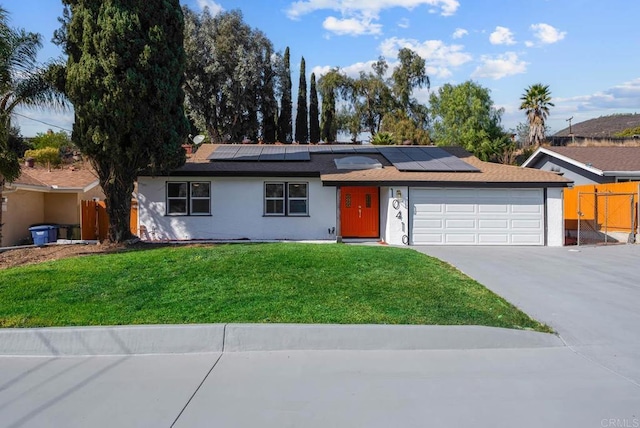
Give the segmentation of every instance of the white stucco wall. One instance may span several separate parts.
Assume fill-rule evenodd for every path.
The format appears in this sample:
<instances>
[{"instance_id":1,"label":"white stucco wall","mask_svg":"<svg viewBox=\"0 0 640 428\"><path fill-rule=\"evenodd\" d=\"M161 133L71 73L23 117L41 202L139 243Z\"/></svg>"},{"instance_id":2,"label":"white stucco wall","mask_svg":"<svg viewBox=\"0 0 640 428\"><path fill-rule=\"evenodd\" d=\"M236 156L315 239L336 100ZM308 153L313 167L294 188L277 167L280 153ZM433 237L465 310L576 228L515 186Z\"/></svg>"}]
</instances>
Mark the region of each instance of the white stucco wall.
<instances>
[{"instance_id":1,"label":"white stucco wall","mask_svg":"<svg viewBox=\"0 0 640 428\"><path fill-rule=\"evenodd\" d=\"M279 240L334 240L336 235L330 232L336 228L336 189L332 187L323 187L319 178L290 178L192 177L140 177L138 181L139 219L139 227L146 229L146 233L141 232L141 239L156 240L226 239ZM165 215L166 203L166 181L211 182L211 216L169 216ZM304 217L289 216L285 217L264 216L264 184L266 182L308 182L309 215Z\"/></svg>"},{"instance_id":2,"label":"white stucco wall","mask_svg":"<svg viewBox=\"0 0 640 428\"><path fill-rule=\"evenodd\" d=\"M564 245L564 209L563 188L548 188L547 191L546 210L547 226L547 246L556 247Z\"/></svg>"},{"instance_id":3,"label":"white stucco wall","mask_svg":"<svg viewBox=\"0 0 640 428\"><path fill-rule=\"evenodd\" d=\"M386 243L394 245L407 245L409 241L408 193L408 187L382 187L380 191L380 205L381 237ZM399 190L401 195L397 195Z\"/></svg>"}]
</instances>

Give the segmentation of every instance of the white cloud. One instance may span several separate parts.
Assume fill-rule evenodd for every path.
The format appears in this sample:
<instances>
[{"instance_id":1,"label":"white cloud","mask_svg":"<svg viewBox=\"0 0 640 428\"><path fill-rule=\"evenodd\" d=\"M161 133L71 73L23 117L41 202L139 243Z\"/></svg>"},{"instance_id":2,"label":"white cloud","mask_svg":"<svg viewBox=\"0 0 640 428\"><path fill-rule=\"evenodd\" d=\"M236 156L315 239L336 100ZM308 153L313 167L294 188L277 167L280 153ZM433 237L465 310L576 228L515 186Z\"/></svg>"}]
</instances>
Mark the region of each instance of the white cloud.
<instances>
[{"instance_id":1,"label":"white cloud","mask_svg":"<svg viewBox=\"0 0 640 428\"><path fill-rule=\"evenodd\" d=\"M513 52L508 52L502 55L492 56L487 55L480 58L482 63L472 74L472 78L489 78L494 80L498 80L505 77L523 73L526 72L527 63L519 59L518 55Z\"/></svg>"},{"instance_id":2,"label":"white cloud","mask_svg":"<svg viewBox=\"0 0 640 428\"><path fill-rule=\"evenodd\" d=\"M453 39L459 39L469 34L467 30L462 28L457 28L454 32L452 36Z\"/></svg>"},{"instance_id":3,"label":"white cloud","mask_svg":"<svg viewBox=\"0 0 640 428\"><path fill-rule=\"evenodd\" d=\"M419 6L425 5L433 7L440 11L441 15L448 16L455 14L460 5L458 0L300 0L292 3L286 11L287 15L290 19L297 19L304 15L320 10L331 10L340 12L344 15L362 14L370 16L377 15L383 10L399 7L411 10Z\"/></svg>"},{"instance_id":4,"label":"white cloud","mask_svg":"<svg viewBox=\"0 0 640 428\"><path fill-rule=\"evenodd\" d=\"M616 111L622 109L637 111L640 101L640 77L605 90L588 95L577 96L568 98L553 98L557 106L570 106L574 110L584 111L611 110Z\"/></svg>"},{"instance_id":5,"label":"white cloud","mask_svg":"<svg viewBox=\"0 0 640 428\"><path fill-rule=\"evenodd\" d=\"M516 43L514 39L514 35L509 28L504 27L500 26L497 26L494 32L491 33L489 39L491 44L496 45L512 45Z\"/></svg>"},{"instance_id":6,"label":"white cloud","mask_svg":"<svg viewBox=\"0 0 640 428\"><path fill-rule=\"evenodd\" d=\"M567 33L563 31L560 31L552 26L544 23L540 23L531 25L530 28L533 32L536 39L538 39L539 43L543 45L546 44L553 44L558 42L564 39Z\"/></svg>"},{"instance_id":7,"label":"white cloud","mask_svg":"<svg viewBox=\"0 0 640 428\"><path fill-rule=\"evenodd\" d=\"M323 28L338 35L350 35L354 36L363 35L374 35L381 34L382 25L372 23L370 19L358 19L354 18L346 19L340 19L330 16L323 21Z\"/></svg>"},{"instance_id":8,"label":"white cloud","mask_svg":"<svg viewBox=\"0 0 640 428\"><path fill-rule=\"evenodd\" d=\"M208 8L210 13L214 16L216 15L224 10L221 5L212 0L197 0L197 3L200 8L200 9L205 10L203 9Z\"/></svg>"},{"instance_id":9,"label":"white cloud","mask_svg":"<svg viewBox=\"0 0 640 428\"><path fill-rule=\"evenodd\" d=\"M330 17L325 20L324 27L330 31L336 29L335 33L341 35L380 34L382 30L382 25L373 22L379 21L381 12L388 9L401 8L412 10L417 7L426 5L436 9L443 16L449 16L455 14L459 6L458 0L299 0L292 3L286 11L287 16L294 20L299 19L303 16L320 10L340 12L341 18ZM403 28L408 28L408 20L403 20L398 25ZM197 0L203 2L212 0ZM360 26L365 28L356 29Z\"/></svg>"},{"instance_id":10,"label":"white cloud","mask_svg":"<svg viewBox=\"0 0 640 428\"><path fill-rule=\"evenodd\" d=\"M396 58L398 51L402 48L408 48L418 53L421 57L425 59L427 72L431 77L447 78L452 75L451 68L456 68L472 60L472 56L468 53L463 51L464 47L461 45L448 45L439 40L429 40L422 42L412 39L403 39L394 37L386 40L381 43L379 48L382 54L387 58Z\"/></svg>"},{"instance_id":11,"label":"white cloud","mask_svg":"<svg viewBox=\"0 0 640 428\"><path fill-rule=\"evenodd\" d=\"M398 27L406 29L410 27L410 22L407 18L403 18L397 23Z\"/></svg>"}]
</instances>

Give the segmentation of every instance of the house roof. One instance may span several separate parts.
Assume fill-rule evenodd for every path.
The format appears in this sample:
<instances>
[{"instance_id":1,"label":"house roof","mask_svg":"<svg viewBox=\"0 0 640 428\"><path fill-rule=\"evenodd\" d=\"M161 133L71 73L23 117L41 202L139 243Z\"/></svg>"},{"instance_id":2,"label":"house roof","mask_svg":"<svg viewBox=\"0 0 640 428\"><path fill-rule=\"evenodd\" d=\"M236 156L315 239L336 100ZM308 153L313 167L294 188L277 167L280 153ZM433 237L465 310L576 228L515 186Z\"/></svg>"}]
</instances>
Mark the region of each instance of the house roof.
<instances>
[{"instance_id":1,"label":"house roof","mask_svg":"<svg viewBox=\"0 0 640 428\"><path fill-rule=\"evenodd\" d=\"M10 183L10 187L20 188L28 190L51 192L85 192L97 186L99 182L95 172L87 163L79 166L66 166L60 169L56 168L49 169L39 166L33 167L21 166L21 175L14 182Z\"/></svg>"},{"instance_id":2,"label":"house roof","mask_svg":"<svg viewBox=\"0 0 640 428\"><path fill-rule=\"evenodd\" d=\"M570 147L540 147L523 165L524 167L531 165L538 159L545 155L559 159L596 174L601 175L640 175L640 147L620 146L600 146L594 147L572 146Z\"/></svg>"},{"instance_id":3,"label":"house roof","mask_svg":"<svg viewBox=\"0 0 640 428\"><path fill-rule=\"evenodd\" d=\"M187 163L170 174L174 176L223 176L320 177L325 185L354 185L359 184L392 185L413 185L428 186L443 185L460 186L473 185L510 187L525 184L541 187L566 187L571 181L551 172L484 162L458 147L442 147L445 152L470 166L469 171L464 172L444 171L401 171L381 153L371 150L359 155L375 159L382 165L382 169L372 169L345 171L337 168L334 160L355 155L339 151L323 150L319 152L311 146L299 146L309 148L310 156L310 161L245 161L213 160L209 159L221 145L203 144ZM387 146L391 151L409 148L406 146Z\"/></svg>"}]
</instances>

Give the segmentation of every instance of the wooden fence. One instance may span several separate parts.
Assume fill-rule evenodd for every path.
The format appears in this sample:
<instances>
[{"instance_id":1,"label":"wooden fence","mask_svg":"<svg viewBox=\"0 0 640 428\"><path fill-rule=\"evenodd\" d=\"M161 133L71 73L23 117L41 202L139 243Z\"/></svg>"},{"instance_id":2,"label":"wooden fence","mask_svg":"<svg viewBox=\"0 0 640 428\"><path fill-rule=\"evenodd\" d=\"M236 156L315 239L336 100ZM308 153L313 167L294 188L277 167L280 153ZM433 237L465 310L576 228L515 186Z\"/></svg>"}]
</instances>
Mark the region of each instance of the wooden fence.
<instances>
[{"instance_id":1,"label":"wooden fence","mask_svg":"<svg viewBox=\"0 0 640 428\"><path fill-rule=\"evenodd\" d=\"M106 203L103 201L81 201L81 239L86 240L97 240L102 241L108 239L109 219L106 209ZM137 228L138 216L138 206L137 201L132 200L131 205L131 213L130 226L131 232L136 236L138 232Z\"/></svg>"}]
</instances>

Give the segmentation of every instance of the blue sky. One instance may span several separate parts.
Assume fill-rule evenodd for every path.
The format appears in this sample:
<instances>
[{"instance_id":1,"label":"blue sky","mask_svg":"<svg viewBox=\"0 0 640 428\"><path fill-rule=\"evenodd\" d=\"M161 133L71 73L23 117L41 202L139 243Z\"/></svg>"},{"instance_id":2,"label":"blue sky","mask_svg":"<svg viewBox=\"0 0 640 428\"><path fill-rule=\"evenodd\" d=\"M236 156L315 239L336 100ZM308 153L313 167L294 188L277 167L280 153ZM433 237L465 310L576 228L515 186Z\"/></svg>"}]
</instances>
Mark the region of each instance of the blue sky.
<instances>
[{"instance_id":1,"label":"blue sky","mask_svg":"<svg viewBox=\"0 0 640 428\"><path fill-rule=\"evenodd\" d=\"M300 0L181 0L194 11L207 7L214 13L221 10L241 9L248 24L263 31L281 52L289 45L291 51L293 83L297 83L300 58L305 57L308 72L315 71L317 75L335 65L354 75L361 70L370 70L370 63L382 54L393 65L398 48L410 47L426 59L432 92L445 83L457 84L471 79L490 89L495 105L505 108L502 124L509 130L525 120L524 113L518 110L519 98L528 85L540 82L549 85L555 106L551 111L549 125L554 132L566 127L568 118L573 117L573 123L608 114L640 112L640 32L637 21L640 14L640 2L633 0ZM0 2L9 11L12 25L42 34L46 44L41 53L42 61L61 55L57 47L49 43L63 9L58 0L11 0ZM24 115L71 130L73 118L71 113L20 111ZM16 117L24 136L32 136L51 127L22 117ZM417 97L425 102L429 94L423 89Z\"/></svg>"}]
</instances>

